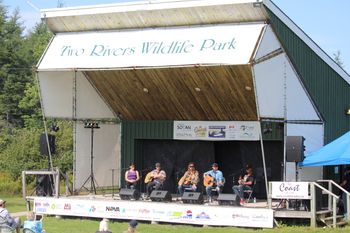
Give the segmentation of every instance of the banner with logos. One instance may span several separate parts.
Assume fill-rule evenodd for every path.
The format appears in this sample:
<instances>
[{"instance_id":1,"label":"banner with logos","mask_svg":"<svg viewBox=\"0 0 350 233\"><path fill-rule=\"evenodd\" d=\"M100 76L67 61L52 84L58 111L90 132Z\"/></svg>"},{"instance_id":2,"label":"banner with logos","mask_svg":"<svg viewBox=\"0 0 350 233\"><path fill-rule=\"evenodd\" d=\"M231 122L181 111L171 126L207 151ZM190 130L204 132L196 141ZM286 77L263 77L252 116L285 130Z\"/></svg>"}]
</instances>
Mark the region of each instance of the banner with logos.
<instances>
[{"instance_id":1,"label":"banner with logos","mask_svg":"<svg viewBox=\"0 0 350 233\"><path fill-rule=\"evenodd\" d=\"M98 68L124 68L164 66L174 66L192 64L248 64L253 53L264 24L257 24L203 26L191 27L163 28L136 30L64 33L55 35L53 40L39 65L39 70L54 69L58 69L85 68L89 69Z\"/></svg>"},{"instance_id":2,"label":"banner with logos","mask_svg":"<svg viewBox=\"0 0 350 233\"><path fill-rule=\"evenodd\" d=\"M309 191L308 186L309 188L308 182L271 182L272 188L272 198L281 199L309 199Z\"/></svg>"},{"instance_id":3,"label":"banner with logos","mask_svg":"<svg viewBox=\"0 0 350 233\"><path fill-rule=\"evenodd\" d=\"M253 227L262 228L273 228L273 210L262 208L247 208L224 206L211 206L154 202L132 201L127 201L88 199L53 198L38 197L34 199L34 212L40 214L87 217L117 219L130 219L165 222L202 225L225 226Z\"/></svg>"},{"instance_id":4,"label":"banner with logos","mask_svg":"<svg viewBox=\"0 0 350 233\"><path fill-rule=\"evenodd\" d=\"M181 140L230 140L251 141L255 141L259 140L259 122L255 121L174 121L174 139Z\"/></svg>"}]
</instances>

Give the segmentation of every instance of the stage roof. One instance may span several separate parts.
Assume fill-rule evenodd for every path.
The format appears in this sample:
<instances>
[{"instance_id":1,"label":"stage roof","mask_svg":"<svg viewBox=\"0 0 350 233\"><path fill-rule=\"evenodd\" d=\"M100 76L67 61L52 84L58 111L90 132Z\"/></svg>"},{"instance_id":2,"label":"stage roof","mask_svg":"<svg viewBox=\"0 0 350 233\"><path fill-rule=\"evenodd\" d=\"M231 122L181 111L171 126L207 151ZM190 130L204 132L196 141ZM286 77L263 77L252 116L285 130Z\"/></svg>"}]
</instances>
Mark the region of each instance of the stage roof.
<instances>
[{"instance_id":1,"label":"stage roof","mask_svg":"<svg viewBox=\"0 0 350 233\"><path fill-rule=\"evenodd\" d=\"M194 67L166 68L136 70L90 71L84 72L90 81L99 91L102 96L110 106L122 119L133 120L147 119L148 120L219 120L224 121L233 120L248 121L257 120L257 116L251 67L248 65L241 65L239 66L214 66Z\"/></svg>"},{"instance_id":2,"label":"stage roof","mask_svg":"<svg viewBox=\"0 0 350 233\"><path fill-rule=\"evenodd\" d=\"M66 32L95 31L145 28L166 27L215 24L258 22L269 22L269 15L266 11L267 8L281 20L320 57L341 76L350 84L350 76L311 39L270 0L218 0L214 1L210 0L189 0L185 1L173 0L155 0L151 1L144 1L102 5L79 7L45 9L41 11L41 18L45 20L51 31L55 33Z\"/></svg>"},{"instance_id":3,"label":"stage roof","mask_svg":"<svg viewBox=\"0 0 350 233\"><path fill-rule=\"evenodd\" d=\"M102 5L68 8L46 9L41 11L42 17L47 23L49 27L54 33L63 32L91 31L96 30L108 30L123 29L144 28L199 25L244 22L264 21L266 18L261 7L254 7L252 0L205 0L173 1L147 1Z\"/></svg>"}]
</instances>

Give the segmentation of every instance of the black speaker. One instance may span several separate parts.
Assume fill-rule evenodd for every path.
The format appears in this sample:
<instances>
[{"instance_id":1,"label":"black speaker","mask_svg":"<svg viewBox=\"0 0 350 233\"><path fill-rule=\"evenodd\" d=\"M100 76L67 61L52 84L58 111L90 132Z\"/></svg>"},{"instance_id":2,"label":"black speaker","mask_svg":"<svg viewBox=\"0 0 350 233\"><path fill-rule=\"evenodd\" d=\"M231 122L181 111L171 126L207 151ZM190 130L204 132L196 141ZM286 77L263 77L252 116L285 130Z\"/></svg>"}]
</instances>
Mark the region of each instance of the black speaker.
<instances>
[{"instance_id":1,"label":"black speaker","mask_svg":"<svg viewBox=\"0 0 350 233\"><path fill-rule=\"evenodd\" d=\"M184 193L181 199L182 199L183 203L196 204L202 204L203 202L203 197L202 193L198 192L184 192Z\"/></svg>"},{"instance_id":2,"label":"black speaker","mask_svg":"<svg viewBox=\"0 0 350 233\"><path fill-rule=\"evenodd\" d=\"M136 189L120 189L119 195L122 201L123 200L138 200L140 197L140 192Z\"/></svg>"},{"instance_id":3,"label":"black speaker","mask_svg":"<svg viewBox=\"0 0 350 233\"><path fill-rule=\"evenodd\" d=\"M303 161L304 157L304 137L300 136L287 136L286 141L286 161L289 162L299 162Z\"/></svg>"},{"instance_id":4,"label":"black speaker","mask_svg":"<svg viewBox=\"0 0 350 233\"><path fill-rule=\"evenodd\" d=\"M53 196L52 184L51 180L52 181L53 178L52 175L50 180L50 175L37 175L36 178L36 195L39 196Z\"/></svg>"},{"instance_id":5,"label":"black speaker","mask_svg":"<svg viewBox=\"0 0 350 233\"><path fill-rule=\"evenodd\" d=\"M234 194L224 194L220 193L217 199L219 205L228 205L239 206L240 204L240 199L238 195Z\"/></svg>"},{"instance_id":6,"label":"black speaker","mask_svg":"<svg viewBox=\"0 0 350 233\"><path fill-rule=\"evenodd\" d=\"M45 134L41 134L40 137L40 154L43 155L47 155L48 157L49 153L46 139L46 135ZM55 136L50 134L48 134L48 138L51 154L55 154Z\"/></svg>"},{"instance_id":7,"label":"black speaker","mask_svg":"<svg viewBox=\"0 0 350 233\"><path fill-rule=\"evenodd\" d=\"M150 198L152 201L161 202L171 202L172 200L171 194L167 191L157 190L153 190L150 196Z\"/></svg>"}]
</instances>

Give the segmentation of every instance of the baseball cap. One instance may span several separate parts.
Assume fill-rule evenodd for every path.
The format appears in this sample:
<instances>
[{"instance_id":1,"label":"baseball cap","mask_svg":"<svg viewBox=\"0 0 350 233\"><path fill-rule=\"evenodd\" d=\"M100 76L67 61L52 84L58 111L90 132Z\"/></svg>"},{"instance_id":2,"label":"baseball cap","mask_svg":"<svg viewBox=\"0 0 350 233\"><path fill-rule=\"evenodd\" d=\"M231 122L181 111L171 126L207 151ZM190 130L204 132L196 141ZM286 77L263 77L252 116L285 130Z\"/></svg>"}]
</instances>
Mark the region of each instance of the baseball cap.
<instances>
[{"instance_id":1,"label":"baseball cap","mask_svg":"<svg viewBox=\"0 0 350 233\"><path fill-rule=\"evenodd\" d=\"M4 205L3 204L7 202L1 199L0 200L0 205Z\"/></svg>"},{"instance_id":2,"label":"baseball cap","mask_svg":"<svg viewBox=\"0 0 350 233\"><path fill-rule=\"evenodd\" d=\"M217 163L213 163L212 166L213 167L218 167L218 164Z\"/></svg>"},{"instance_id":3,"label":"baseball cap","mask_svg":"<svg viewBox=\"0 0 350 233\"><path fill-rule=\"evenodd\" d=\"M129 223L129 225L133 228L135 228L138 224L139 223L135 220L131 220Z\"/></svg>"}]
</instances>

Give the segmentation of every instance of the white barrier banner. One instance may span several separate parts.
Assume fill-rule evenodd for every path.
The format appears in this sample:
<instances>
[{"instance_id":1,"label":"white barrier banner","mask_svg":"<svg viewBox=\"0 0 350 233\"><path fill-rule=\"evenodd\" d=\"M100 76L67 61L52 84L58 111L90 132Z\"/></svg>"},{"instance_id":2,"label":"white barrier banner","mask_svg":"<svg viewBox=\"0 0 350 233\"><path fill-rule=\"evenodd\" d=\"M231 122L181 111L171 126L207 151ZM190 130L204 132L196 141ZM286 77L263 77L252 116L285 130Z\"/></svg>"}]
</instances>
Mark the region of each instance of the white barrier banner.
<instances>
[{"instance_id":1,"label":"white barrier banner","mask_svg":"<svg viewBox=\"0 0 350 233\"><path fill-rule=\"evenodd\" d=\"M259 140L259 122L251 121L174 121L174 139L181 140L234 140L251 141L255 141Z\"/></svg>"},{"instance_id":2,"label":"white barrier banner","mask_svg":"<svg viewBox=\"0 0 350 233\"><path fill-rule=\"evenodd\" d=\"M260 208L249 208L218 206L192 205L186 204L165 203L133 201L117 201L95 200L81 200L65 198L45 198L39 197L34 199L34 209L35 213L52 215L75 216L116 219L131 219L189 224L221 226L233 226L248 227L269 228L273 228L273 211L268 209Z\"/></svg>"},{"instance_id":3,"label":"white barrier banner","mask_svg":"<svg viewBox=\"0 0 350 233\"><path fill-rule=\"evenodd\" d=\"M249 25L225 25L194 27L164 28L137 30L114 31L65 33L57 34L50 45L39 66L39 70L50 69L90 68L99 68L146 67L195 64L248 64L253 53L264 24L251 24Z\"/></svg>"},{"instance_id":4,"label":"white barrier banner","mask_svg":"<svg viewBox=\"0 0 350 233\"><path fill-rule=\"evenodd\" d=\"M308 184L308 182L271 182L272 186L272 198L281 199L309 199Z\"/></svg>"}]
</instances>

